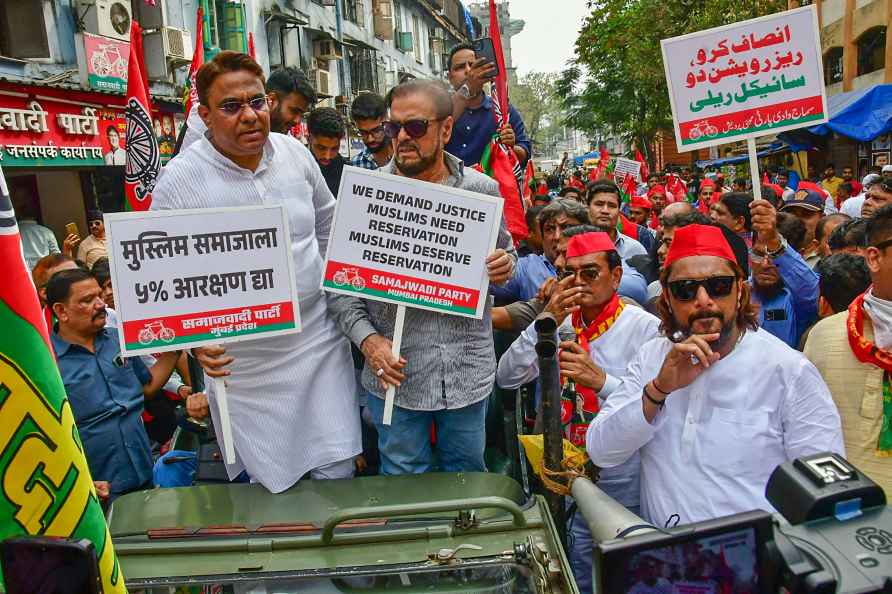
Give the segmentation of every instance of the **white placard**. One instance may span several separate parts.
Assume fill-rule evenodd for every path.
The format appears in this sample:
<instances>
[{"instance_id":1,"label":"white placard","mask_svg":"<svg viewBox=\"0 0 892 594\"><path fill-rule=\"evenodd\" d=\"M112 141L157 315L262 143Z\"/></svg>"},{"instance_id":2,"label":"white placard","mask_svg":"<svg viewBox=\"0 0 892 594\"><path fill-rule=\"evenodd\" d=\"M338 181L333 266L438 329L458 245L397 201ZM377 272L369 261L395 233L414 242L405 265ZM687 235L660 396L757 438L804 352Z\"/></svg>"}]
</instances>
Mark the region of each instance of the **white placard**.
<instances>
[{"instance_id":1,"label":"white placard","mask_svg":"<svg viewBox=\"0 0 892 594\"><path fill-rule=\"evenodd\" d=\"M617 157L613 160L615 164L613 174L617 184L621 185L626 178L627 175L631 175L638 183L643 182L640 175L641 163L631 159Z\"/></svg>"}]
</instances>

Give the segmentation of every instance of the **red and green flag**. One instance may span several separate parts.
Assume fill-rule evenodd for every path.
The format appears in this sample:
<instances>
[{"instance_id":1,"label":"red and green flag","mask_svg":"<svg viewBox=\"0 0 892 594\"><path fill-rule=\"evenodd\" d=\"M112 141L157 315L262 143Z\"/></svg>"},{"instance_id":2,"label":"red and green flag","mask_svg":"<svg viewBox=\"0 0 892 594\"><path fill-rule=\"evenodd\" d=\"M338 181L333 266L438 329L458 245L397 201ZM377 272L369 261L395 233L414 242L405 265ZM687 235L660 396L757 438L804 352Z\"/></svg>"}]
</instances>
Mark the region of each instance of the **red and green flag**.
<instances>
[{"instance_id":1,"label":"red and green flag","mask_svg":"<svg viewBox=\"0 0 892 594\"><path fill-rule=\"evenodd\" d=\"M646 181L650 174L648 165L646 160L640 149L636 149L635 160L641 164L640 169L640 176L642 181Z\"/></svg>"},{"instance_id":2,"label":"red and green flag","mask_svg":"<svg viewBox=\"0 0 892 594\"><path fill-rule=\"evenodd\" d=\"M595 177L598 179L608 176L612 176L613 171L615 164L611 162L610 154L607 150L605 145L602 144L599 149L600 155L597 172Z\"/></svg>"},{"instance_id":3,"label":"red and green flag","mask_svg":"<svg viewBox=\"0 0 892 594\"><path fill-rule=\"evenodd\" d=\"M184 106L184 112L188 115L190 113L192 105L197 105L199 100L197 95L196 78L198 71L204 63L204 51L203 30L204 16L203 9L200 5L197 10L196 27L196 41L192 60L186 80L186 89L183 100Z\"/></svg>"},{"instance_id":4,"label":"red and green flag","mask_svg":"<svg viewBox=\"0 0 892 594\"><path fill-rule=\"evenodd\" d=\"M123 580L100 503L95 491L75 422L52 352L47 329L36 292L23 258L20 237L3 174L0 170L0 268L4 274L4 282L0 284L0 380L0 485L0 540L24 536L60 537L91 540L96 549L103 589L106 594L126 593Z\"/></svg>"},{"instance_id":5,"label":"red and green flag","mask_svg":"<svg viewBox=\"0 0 892 594\"><path fill-rule=\"evenodd\" d=\"M151 115L151 105L142 52L142 29L134 19L131 26L130 58L128 68L128 85L125 112L126 129L125 142L126 157L125 178L126 211L145 211L151 207L151 194L161 167L158 139L155 135Z\"/></svg>"},{"instance_id":6,"label":"red and green flag","mask_svg":"<svg viewBox=\"0 0 892 594\"><path fill-rule=\"evenodd\" d=\"M503 212L508 230L516 243L526 238L528 234L521 188L524 182L524 171L514 151L500 142L497 133L491 140L480 160L479 169L496 180L499 186L500 193L504 200ZM509 108L507 75L501 41L499 25L495 1L489 0L490 31L499 73L495 79L491 91L493 110L497 131L509 123Z\"/></svg>"}]
</instances>

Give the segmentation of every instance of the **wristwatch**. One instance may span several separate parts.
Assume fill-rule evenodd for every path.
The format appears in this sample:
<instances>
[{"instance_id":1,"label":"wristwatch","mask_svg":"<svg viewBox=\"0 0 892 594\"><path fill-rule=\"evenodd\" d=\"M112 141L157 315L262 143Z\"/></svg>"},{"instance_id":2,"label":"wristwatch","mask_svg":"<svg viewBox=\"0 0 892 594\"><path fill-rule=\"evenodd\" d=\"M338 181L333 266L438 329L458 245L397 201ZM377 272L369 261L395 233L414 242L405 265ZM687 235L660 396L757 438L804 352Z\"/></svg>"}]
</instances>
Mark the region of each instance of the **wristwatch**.
<instances>
[{"instance_id":1,"label":"wristwatch","mask_svg":"<svg viewBox=\"0 0 892 594\"><path fill-rule=\"evenodd\" d=\"M469 86L465 82L457 91L458 94L466 99L471 99L476 96L471 94Z\"/></svg>"},{"instance_id":2,"label":"wristwatch","mask_svg":"<svg viewBox=\"0 0 892 594\"><path fill-rule=\"evenodd\" d=\"M779 235L779 241L780 245L778 249L774 250L775 251L766 252L766 256L773 259L782 254L788 247L788 243L786 239L781 235Z\"/></svg>"}]
</instances>

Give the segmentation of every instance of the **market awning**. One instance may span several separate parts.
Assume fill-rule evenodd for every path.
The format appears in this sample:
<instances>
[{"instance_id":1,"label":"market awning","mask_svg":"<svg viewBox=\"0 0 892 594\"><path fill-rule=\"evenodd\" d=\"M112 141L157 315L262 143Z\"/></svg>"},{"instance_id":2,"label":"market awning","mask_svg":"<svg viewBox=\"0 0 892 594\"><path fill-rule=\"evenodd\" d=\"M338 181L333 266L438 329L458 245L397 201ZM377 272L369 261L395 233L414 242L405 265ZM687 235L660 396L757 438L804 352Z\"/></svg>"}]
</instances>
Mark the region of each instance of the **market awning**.
<instances>
[{"instance_id":1,"label":"market awning","mask_svg":"<svg viewBox=\"0 0 892 594\"><path fill-rule=\"evenodd\" d=\"M744 154L731 157L707 160L700 160L696 161L696 166L702 169L709 167L720 167L726 165L735 165L748 161L748 155ZM757 157L763 157L787 151L789 148L784 142L775 142L762 150L757 152Z\"/></svg>"},{"instance_id":2,"label":"market awning","mask_svg":"<svg viewBox=\"0 0 892 594\"><path fill-rule=\"evenodd\" d=\"M859 142L869 142L878 136L892 132L892 84L881 84L865 89L841 93L828 97L829 121L824 124L780 134L779 138L789 143L794 150L807 150L819 142L819 137L824 137L833 132Z\"/></svg>"}]
</instances>

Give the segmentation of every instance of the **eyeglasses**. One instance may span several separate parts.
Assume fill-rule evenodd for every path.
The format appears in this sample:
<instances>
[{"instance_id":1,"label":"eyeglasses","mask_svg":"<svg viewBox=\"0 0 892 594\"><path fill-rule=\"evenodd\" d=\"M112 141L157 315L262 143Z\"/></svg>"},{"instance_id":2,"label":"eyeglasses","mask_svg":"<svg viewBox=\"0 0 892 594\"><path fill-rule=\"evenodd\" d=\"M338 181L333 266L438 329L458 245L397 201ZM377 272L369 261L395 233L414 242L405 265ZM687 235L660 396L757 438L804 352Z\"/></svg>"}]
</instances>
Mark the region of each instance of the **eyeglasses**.
<instances>
[{"instance_id":1,"label":"eyeglasses","mask_svg":"<svg viewBox=\"0 0 892 594\"><path fill-rule=\"evenodd\" d=\"M566 269L562 270L558 275L561 280L579 275L584 282L594 282L599 278L601 270L597 267L585 267L577 271Z\"/></svg>"},{"instance_id":2,"label":"eyeglasses","mask_svg":"<svg viewBox=\"0 0 892 594\"><path fill-rule=\"evenodd\" d=\"M703 279L685 279L668 282L668 286L673 296L680 301L692 301L696 296L700 287L704 287L708 295L712 298L726 297L732 292L736 278L733 276L716 276Z\"/></svg>"},{"instance_id":3,"label":"eyeglasses","mask_svg":"<svg viewBox=\"0 0 892 594\"><path fill-rule=\"evenodd\" d=\"M229 116L234 116L240 113L245 106L249 106L255 112L268 110L268 97L264 95L252 98L246 102L244 102L233 100L221 103L218 107L222 112Z\"/></svg>"},{"instance_id":4,"label":"eyeglasses","mask_svg":"<svg viewBox=\"0 0 892 594\"><path fill-rule=\"evenodd\" d=\"M357 128L358 134L362 137L378 136L385 132L386 128L384 123L378 126L368 130L364 130L360 128Z\"/></svg>"},{"instance_id":5,"label":"eyeglasses","mask_svg":"<svg viewBox=\"0 0 892 594\"><path fill-rule=\"evenodd\" d=\"M411 138L415 139L423 137L428 131L429 123L438 121L443 118L437 118L433 119L411 119L403 122L387 121L382 124L387 134L392 138L397 138L401 130L405 129L407 135Z\"/></svg>"},{"instance_id":6,"label":"eyeglasses","mask_svg":"<svg viewBox=\"0 0 892 594\"><path fill-rule=\"evenodd\" d=\"M760 264L765 262L772 263L773 259L768 255L759 253L750 249L749 254L750 261L753 263Z\"/></svg>"},{"instance_id":7,"label":"eyeglasses","mask_svg":"<svg viewBox=\"0 0 892 594\"><path fill-rule=\"evenodd\" d=\"M888 239L886 240L878 243L878 244L868 247L872 247L880 251L881 251L890 246L892 246L892 239Z\"/></svg>"}]
</instances>

